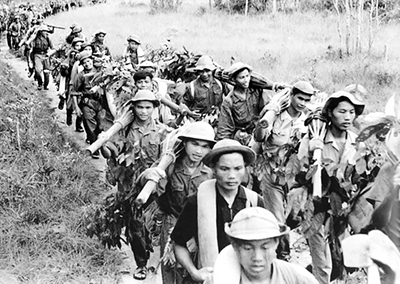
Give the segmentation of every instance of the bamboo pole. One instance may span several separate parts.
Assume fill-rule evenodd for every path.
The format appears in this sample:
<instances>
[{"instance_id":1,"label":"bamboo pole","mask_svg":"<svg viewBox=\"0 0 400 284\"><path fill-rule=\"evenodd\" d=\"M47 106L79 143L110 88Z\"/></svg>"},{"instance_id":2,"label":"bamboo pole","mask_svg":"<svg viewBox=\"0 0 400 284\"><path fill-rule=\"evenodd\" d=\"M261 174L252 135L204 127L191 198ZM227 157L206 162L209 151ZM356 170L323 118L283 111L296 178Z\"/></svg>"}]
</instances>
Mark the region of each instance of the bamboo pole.
<instances>
[{"instance_id":1,"label":"bamboo pole","mask_svg":"<svg viewBox=\"0 0 400 284\"><path fill-rule=\"evenodd\" d=\"M155 189L157 185L157 182L150 180L148 180L143 188L137 197L135 202L136 202L137 207L139 208L144 204L146 203L148 199ZM166 152L161 158L160 162L157 167L165 171L168 167L175 159L175 154L172 152Z\"/></svg>"},{"instance_id":2,"label":"bamboo pole","mask_svg":"<svg viewBox=\"0 0 400 284\"><path fill-rule=\"evenodd\" d=\"M249 5L249 0L246 0L245 7L245 15L247 18Z\"/></svg>"},{"instance_id":3,"label":"bamboo pole","mask_svg":"<svg viewBox=\"0 0 400 284\"><path fill-rule=\"evenodd\" d=\"M107 131L99 135L99 138L85 150L88 154L92 154L103 146L106 142L110 140L110 138L133 121L134 117L134 116L133 112L129 109L127 109L121 117L117 120L114 123Z\"/></svg>"}]
</instances>

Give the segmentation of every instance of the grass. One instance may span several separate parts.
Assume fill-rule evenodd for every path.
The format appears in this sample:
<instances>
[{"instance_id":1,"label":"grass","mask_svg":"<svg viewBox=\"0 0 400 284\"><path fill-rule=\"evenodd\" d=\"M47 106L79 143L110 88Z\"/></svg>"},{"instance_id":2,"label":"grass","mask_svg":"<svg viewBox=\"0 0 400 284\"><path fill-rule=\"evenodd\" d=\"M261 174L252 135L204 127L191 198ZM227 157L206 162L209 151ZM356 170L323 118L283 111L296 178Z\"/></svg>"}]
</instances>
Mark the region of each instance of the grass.
<instances>
[{"instance_id":1,"label":"grass","mask_svg":"<svg viewBox=\"0 0 400 284\"><path fill-rule=\"evenodd\" d=\"M33 85L24 82L4 63L0 61L0 91L1 95L0 100L0 220L0 283L84 283L116 283L118 277L116 273L121 260L117 251L104 249L96 239L91 239L86 236L86 213L93 203L97 203L103 194L108 190L99 178L98 174L74 143L72 138L62 134L56 123L44 97L32 91Z\"/></svg>"},{"instance_id":2,"label":"grass","mask_svg":"<svg viewBox=\"0 0 400 284\"><path fill-rule=\"evenodd\" d=\"M117 1L104 5L80 9L51 18L47 21L68 26L73 22L77 22L83 26L84 33L89 36L102 27L108 32L106 40L113 55L121 55L128 34L138 34L144 44L157 48L169 38L177 50L181 50L183 45L193 53L208 54L224 67L229 67L232 57L239 61L243 61L253 66L255 70L274 80L292 83L300 79L310 80L318 89L330 93L340 89L351 83L361 83L371 92L366 99L368 111L382 109L387 98L399 87L397 66L400 59L400 41L398 25L394 24L383 26L375 33L373 49L370 54L366 53L368 28L364 26L363 46L364 51L361 55L338 58L339 40L336 23L336 15L332 12L311 12L272 15L264 14L247 17L240 15L230 15L216 11L208 11L208 1L198 0L183 4L178 13L157 13L150 16L148 2ZM388 50L388 60L384 61L383 54L385 46ZM55 38L60 39L66 35L64 30L64 34L58 33Z\"/></svg>"}]
</instances>

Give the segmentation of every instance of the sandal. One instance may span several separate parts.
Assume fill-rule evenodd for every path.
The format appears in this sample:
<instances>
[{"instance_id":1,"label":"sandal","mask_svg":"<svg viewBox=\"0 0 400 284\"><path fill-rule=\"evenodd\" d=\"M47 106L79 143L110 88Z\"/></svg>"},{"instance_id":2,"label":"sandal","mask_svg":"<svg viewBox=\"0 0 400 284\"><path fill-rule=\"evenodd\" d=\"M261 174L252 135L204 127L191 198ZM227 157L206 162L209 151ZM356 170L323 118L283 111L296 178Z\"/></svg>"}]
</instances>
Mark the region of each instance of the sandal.
<instances>
[{"instance_id":1,"label":"sandal","mask_svg":"<svg viewBox=\"0 0 400 284\"><path fill-rule=\"evenodd\" d=\"M146 279L148 270L147 269L144 265L143 267L137 267L133 275L133 278L137 280L144 280Z\"/></svg>"}]
</instances>

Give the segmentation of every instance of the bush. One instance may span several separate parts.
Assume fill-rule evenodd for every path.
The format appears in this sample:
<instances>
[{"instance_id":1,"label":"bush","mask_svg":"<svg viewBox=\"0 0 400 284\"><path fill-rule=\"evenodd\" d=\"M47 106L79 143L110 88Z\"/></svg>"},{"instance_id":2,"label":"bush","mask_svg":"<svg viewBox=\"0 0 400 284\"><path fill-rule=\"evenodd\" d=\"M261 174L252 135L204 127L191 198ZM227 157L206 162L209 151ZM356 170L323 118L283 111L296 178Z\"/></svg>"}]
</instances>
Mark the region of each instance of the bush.
<instances>
[{"instance_id":1,"label":"bush","mask_svg":"<svg viewBox=\"0 0 400 284\"><path fill-rule=\"evenodd\" d=\"M220 10L226 11L230 13L245 13L246 1L247 0L215 0L214 3L214 7ZM248 0L249 9L249 13L255 14L260 13L265 11L267 6L267 0Z\"/></svg>"},{"instance_id":2,"label":"bush","mask_svg":"<svg viewBox=\"0 0 400 284\"><path fill-rule=\"evenodd\" d=\"M180 6L181 6L182 2L182 0L151 0L150 3L150 13L154 14L155 13L160 12L173 11L177 11Z\"/></svg>"}]
</instances>

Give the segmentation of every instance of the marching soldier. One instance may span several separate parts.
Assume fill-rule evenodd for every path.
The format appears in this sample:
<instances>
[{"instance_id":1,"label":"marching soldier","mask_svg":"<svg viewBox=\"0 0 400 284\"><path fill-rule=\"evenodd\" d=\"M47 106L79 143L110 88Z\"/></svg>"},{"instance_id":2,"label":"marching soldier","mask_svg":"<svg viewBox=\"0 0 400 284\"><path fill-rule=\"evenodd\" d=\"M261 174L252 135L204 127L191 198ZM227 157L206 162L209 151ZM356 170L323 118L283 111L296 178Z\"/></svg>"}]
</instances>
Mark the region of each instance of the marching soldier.
<instances>
[{"instance_id":1,"label":"marching soldier","mask_svg":"<svg viewBox=\"0 0 400 284\"><path fill-rule=\"evenodd\" d=\"M35 78L38 83L38 90L40 90L44 87L45 90L48 90L48 86L50 78L50 68L49 53L53 48L53 44L49 37L49 30L46 26L41 26L38 30L37 36L32 43L32 54L34 61L35 74Z\"/></svg>"}]
</instances>

